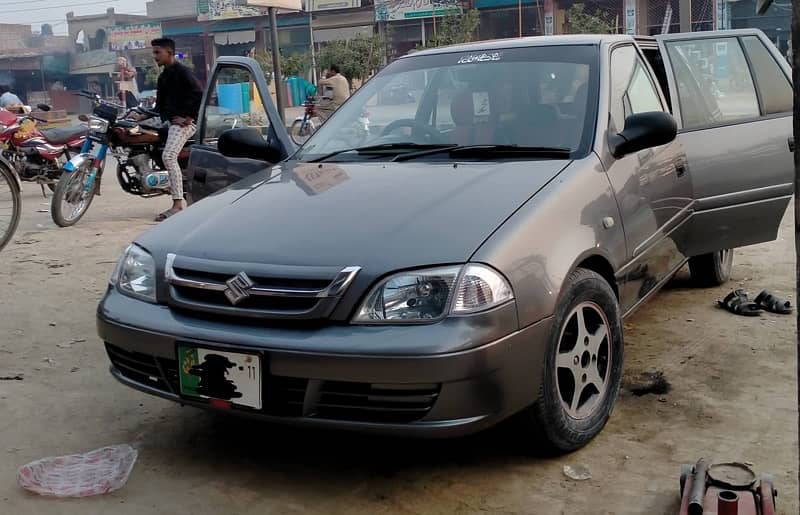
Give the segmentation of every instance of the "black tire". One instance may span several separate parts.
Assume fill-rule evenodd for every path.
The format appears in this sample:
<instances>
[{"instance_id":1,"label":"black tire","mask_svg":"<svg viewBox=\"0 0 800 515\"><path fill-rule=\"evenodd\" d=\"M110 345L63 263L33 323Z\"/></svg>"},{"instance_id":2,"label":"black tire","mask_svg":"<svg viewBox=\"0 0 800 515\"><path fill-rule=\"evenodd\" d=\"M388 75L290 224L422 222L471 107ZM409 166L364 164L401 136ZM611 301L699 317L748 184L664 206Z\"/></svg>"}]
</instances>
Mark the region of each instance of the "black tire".
<instances>
[{"instance_id":1,"label":"black tire","mask_svg":"<svg viewBox=\"0 0 800 515\"><path fill-rule=\"evenodd\" d=\"M295 144L299 146L303 145L315 131L312 124L311 120L299 121L295 120L290 127L290 137Z\"/></svg>"},{"instance_id":2,"label":"black tire","mask_svg":"<svg viewBox=\"0 0 800 515\"><path fill-rule=\"evenodd\" d=\"M733 263L734 249L727 249L690 258L689 263L691 278L696 285L702 287L714 287L723 285L730 279Z\"/></svg>"},{"instance_id":3,"label":"black tire","mask_svg":"<svg viewBox=\"0 0 800 515\"><path fill-rule=\"evenodd\" d=\"M21 213L21 195L18 182L14 174L9 167L5 166L5 162L0 162L0 250L2 250L10 241L15 233L20 221ZM5 207L6 202L11 204Z\"/></svg>"},{"instance_id":4,"label":"black tire","mask_svg":"<svg viewBox=\"0 0 800 515\"><path fill-rule=\"evenodd\" d=\"M548 339L538 400L521 415L523 436L529 449L539 454L553 455L568 453L585 446L603 429L612 412L622 379L624 344L620 309L614 292L609 284L597 273L584 269L576 269L566 280L554 315L551 333ZM559 354L576 320L575 315L580 307L581 312L596 316L605 316L602 322L606 324L606 357L605 374L598 374L605 378L604 392L598 392L591 401L587 400L585 416L573 417L563 405L561 389L564 369L556 366L557 355L569 356L576 351L576 367L587 367L577 356L587 354L577 338L572 351ZM574 387L579 399L588 392L588 384L579 386L576 376ZM588 364L600 371L601 361L591 357Z\"/></svg>"},{"instance_id":5,"label":"black tire","mask_svg":"<svg viewBox=\"0 0 800 515\"><path fill-rule=\"evenodd\" d=\"M61 177L56 186L51 203L51 216L54 222L60 227L69 227L75 225L85 214L88 210L95 196L97 184L97 179L93 184L91 190L87 195L79 210L69 213L69 217L64 211L64 202L67 202L67 195L82 183L85 177L89 172L90 168L85 169L72 172L63 172ZM75 182L79 180L79 184Z\"/></svg>"}]
</instances>

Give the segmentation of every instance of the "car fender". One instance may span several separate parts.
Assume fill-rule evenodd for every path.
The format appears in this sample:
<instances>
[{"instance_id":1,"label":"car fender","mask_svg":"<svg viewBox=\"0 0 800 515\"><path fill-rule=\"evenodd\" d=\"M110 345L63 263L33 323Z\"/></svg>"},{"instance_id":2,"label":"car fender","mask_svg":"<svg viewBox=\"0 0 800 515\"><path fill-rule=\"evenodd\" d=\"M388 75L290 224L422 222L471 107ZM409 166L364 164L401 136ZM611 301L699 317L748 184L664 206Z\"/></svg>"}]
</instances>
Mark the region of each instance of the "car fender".
<instances>
[{"instance_id":1,"label":"car fender","mask_svg":"<svg viewBox=\"0 0 800 515\"><path fill-rule=\"evenodd\" d=\"M496 268L508 278L515 293L520 326L524 327L550 316L554 313L563 284L572 271L588 259L596 256L605 260L614 272L624 263L626 254L625 238L615 197L602 165L596 155L591 154L586 158L574 161L540 191L536 193L493 233L472 257L472 261L487 263Z\"/></svg>"}]
</instances>

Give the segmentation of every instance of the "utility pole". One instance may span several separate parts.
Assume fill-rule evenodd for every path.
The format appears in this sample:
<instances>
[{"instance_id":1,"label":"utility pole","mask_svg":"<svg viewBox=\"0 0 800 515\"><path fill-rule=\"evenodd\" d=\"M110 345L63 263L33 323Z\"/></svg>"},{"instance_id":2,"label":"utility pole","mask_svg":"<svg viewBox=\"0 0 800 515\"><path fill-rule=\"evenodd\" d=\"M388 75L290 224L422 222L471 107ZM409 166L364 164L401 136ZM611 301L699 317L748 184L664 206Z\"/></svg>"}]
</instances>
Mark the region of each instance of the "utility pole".
<instances>
[{"instance_id":1,"label":"utility pole","mask_svg":"<svg viewBox=\"0 0 800 515\"><path fill-rule=\"evenodd\" d=\"M311 3L309 0L309 7L308 18L309 26L310 48L310 52L312 71L311 79L312 83L317 84L317 74L316 53L313 30L313 20L311 7Z\"/></svg>"},{"instance_id":2,"label":"utility pole","mask_svg":"<svg viewBox=\"0 0 800 515\"><path fill-rule=\"evenodd\" d=\"M276 9L275 7L269 7L268 11L270 22L270 26L272 53L274 80L276 92L277 106L278 113L282 123L285 123L285 92L282 81L281 63L278 36Z\"/></svg>"},{"instance_id":3,"label":"utility pole","mask_svg":"<svg viewBox=\"0 0 800 515\"><path fill-rule=\"evenodd\" d=\"M800 135L800 87L798 83L800 76L798 70L800 63L800 52L794 49L800 50L800 2L793 0L792 4L791 35L791 60L794 97L793 108L793 140L797 142ZM796 265L796 292L800 292L800 157L796 151L793 155L794 161L794 210ZM798 408L800 409L800 310L795 310L798 324L796 327L797 369ZM759 16L765 14L773 0L757 0L756 12ZM798 420L798 431L800 431L800 420ZM800 471L798 471L798 479L800 479Z\"/></svg>"}]
</instances>

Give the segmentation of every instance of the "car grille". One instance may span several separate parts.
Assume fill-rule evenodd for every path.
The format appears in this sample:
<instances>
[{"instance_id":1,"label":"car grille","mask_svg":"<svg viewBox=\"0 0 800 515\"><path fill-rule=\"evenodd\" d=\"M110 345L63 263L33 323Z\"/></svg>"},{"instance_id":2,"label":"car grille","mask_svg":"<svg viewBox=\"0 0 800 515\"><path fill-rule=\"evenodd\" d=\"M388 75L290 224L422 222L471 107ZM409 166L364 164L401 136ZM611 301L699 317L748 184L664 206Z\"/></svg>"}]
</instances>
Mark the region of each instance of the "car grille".
<instances>
[{"instance_id":1,"label":"car grille","mask_svg":"<svg viewBox=\"0 0 800 515\"><path fill-rule=\"evenodd\" d=\"M180 257L170 253L167 258L165 269L166 280L169 285L169 303L172 307L187 311L196 311L225 316L284 320L319 320L328 317L359 271L360 267L349 267L339 270L309 268L307 276L303 277L304 270L297 267L273 267L254 265L242 265Z\"/></svg>"},{"instance_id":2,"label":"car grille","mask_svg":"<svg viewBox=\"0 0 800 515\"><path fill-rule=\"evenodd\" d=\"M440 388L437 384L423 385L377 384L335 381L323 381L314 408L314 416L318 418L368 422L399 423L411 422L422 418L430 411L438 396Z\"/></svg>"},{"instance_id":3,"label":"car grille","mask_svg":"<svg viewBox=\"0 0 800 515\"><path fill-rule=\"evenodd\" d=\"M301 417L358 422L385 423L406 423L420 420L431 410L437 399L441 388L441 384L380 384L322 380L269 375L264 377L263 394L264 404L262 412L266 415L282 417ZM106 350L113 365L124 378L166 393L179 394L177 360L153 357L146 354L130 352L106 343Z\"/></svg>"},{"instance_id":4,"label":"car grille","mask_svg":"<svg viewBox=\"0 0 800 515\"><path fill-rule=\"evenodd\" d=\"M106 351L112 363L123 376L133 381L165 392L177 394L179 387L178 382L177 361L154 357L146 354L130 352L106 343Z\"/></svg>"}]
</instances>

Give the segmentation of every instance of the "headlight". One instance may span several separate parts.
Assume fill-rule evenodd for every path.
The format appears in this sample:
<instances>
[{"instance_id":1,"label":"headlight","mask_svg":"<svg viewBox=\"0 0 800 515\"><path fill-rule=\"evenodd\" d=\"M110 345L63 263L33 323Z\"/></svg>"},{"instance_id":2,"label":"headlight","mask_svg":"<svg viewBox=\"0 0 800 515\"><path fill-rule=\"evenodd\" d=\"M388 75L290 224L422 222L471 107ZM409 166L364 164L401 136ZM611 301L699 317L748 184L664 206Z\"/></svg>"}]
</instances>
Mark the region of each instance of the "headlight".
<instances>
[{"instance_id":1,"label":"headlight","mask_svg":"<svg viewBox=\"0 0 800 515\"><path fill-rule=\"evenodd\" d=\"M151 302L156 302L156 269L154 260L149 253L137 245L133 244L127 248L112 274L111 281L122 293Z\"/></svg>"},{"instance_id":2,"label":"headlight","mask_svg":"<svg viewBox=\"0 0 800 515\"><path fill-rule=\"evenodd\" d=\"M90 130L97 133L106 133L110 124L107 120L97 117L92 116L89 119L88 125Z\"/></svg>"},{"instance_id":3,"label":"headlight","mask_svg":"<svg viewBox=\"0 0 800 515\"><path fill-rule=\"evenodd\" d=\"M406 272L394 275L384 280L371 290L354 318L354 323L381 323L430 322L440 319L449 314L462 315L486 310L513 299L513 293L507 282L499 273L484 265L471 264L464 266L456 266Z\"/></svg>"}]
</instances>

